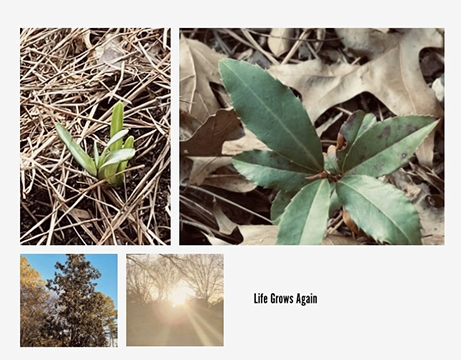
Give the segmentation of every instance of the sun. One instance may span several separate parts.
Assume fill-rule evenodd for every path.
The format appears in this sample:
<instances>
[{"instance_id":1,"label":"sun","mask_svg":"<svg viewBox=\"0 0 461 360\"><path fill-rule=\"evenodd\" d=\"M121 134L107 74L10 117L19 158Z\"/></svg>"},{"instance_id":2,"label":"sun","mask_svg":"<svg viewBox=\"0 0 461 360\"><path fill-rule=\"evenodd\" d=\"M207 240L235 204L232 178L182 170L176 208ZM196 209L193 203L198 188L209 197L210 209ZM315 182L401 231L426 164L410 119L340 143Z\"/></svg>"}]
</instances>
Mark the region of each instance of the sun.
<instances>
[{"instance_id":1,"label":"sun","mask_svg":"<svg viewBox=\"0 0 461 360\"><path fill-rule=\"evenodd\" d=\"M192 290L187 284L183 283L182 283L174 289L171 294L171 298L172 306L174 307L183 305L188 298L193 295L193 291Z\"/></svg>"}]
</instances>

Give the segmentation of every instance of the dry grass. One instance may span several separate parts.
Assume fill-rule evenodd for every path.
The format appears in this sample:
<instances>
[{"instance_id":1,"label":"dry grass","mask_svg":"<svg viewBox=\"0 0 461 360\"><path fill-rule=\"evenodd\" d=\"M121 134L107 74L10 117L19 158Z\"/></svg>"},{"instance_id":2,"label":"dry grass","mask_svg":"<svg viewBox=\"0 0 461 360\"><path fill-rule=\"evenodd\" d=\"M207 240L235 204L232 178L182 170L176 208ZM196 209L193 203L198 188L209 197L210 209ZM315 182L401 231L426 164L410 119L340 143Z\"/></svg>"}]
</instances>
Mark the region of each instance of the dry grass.
<instances>
[{"instance_id":1,"label":"dry grass","mask_svg":"<svg viewBox=\"0 0 461 360\"><path fill-rule=\"evenodd\" d=\"M20 174L21 190L21 244L45 245L164 245L170 242L170 60L169 30L165 29L22 29L20 36L20 140L21 162ZM135 138L136 157L128 163L125 185L119 188L111 187L104 181L98 181L85 172L73 159L54 131L54 122L62 123L90 155L95 139L101 149L108 139L108 131L112 107L119 99L125 103L125 126Z\"/></svg>"}]
</instances>

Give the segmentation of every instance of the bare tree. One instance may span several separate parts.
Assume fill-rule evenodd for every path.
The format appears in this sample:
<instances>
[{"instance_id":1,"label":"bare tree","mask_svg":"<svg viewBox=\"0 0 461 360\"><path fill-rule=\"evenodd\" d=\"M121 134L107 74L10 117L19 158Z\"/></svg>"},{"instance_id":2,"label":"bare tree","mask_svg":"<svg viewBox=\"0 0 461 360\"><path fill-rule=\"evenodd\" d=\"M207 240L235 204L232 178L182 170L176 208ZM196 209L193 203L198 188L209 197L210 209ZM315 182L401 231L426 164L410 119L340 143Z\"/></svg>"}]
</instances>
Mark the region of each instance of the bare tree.
<instances>
[{"instance_id":1,"label":"bare tree","mask_svg":"<svg viewBox=\"0 0 461 360\"><path fill-rule=\"evenodd\" d=\"M223 254L199 254L177 255L167 255L161 255L163 259L168 259L181 274L183 278L194 291L197 297L209 303L213 299L215 300L223 296Z\"/></svg>"},{"instance_id":2,"label":"bare tree","mask_svg":"<svg viewBox=\"0 0 461 360\"><path fill-rule=\"evenodd\" d=\"M146 272L142 263L141 264L138 263L142 260L128 254L127 259L131 261L127 261L127 270L126 274L127 280L127 298L137 303L146 304L152 300L153 300L152 293L152 287L151 280L149 276Z\"/></svg>"},{"instance_id":3,"label":"bare tree","mask_svg":"<svg viewBox=\"0 0 461 360\"><path fill-rule=\"evenodd\" d=\"M169 262L167 259L154 255L127 255L127 260L130 260L127 264L127 278L131 280L127 284L127 291L142 292L143 296L146 296L146 291L148 291L153 300L164 301L162 300L167 300L171 291L177 284L180 279L179 271L173 266ZM130 262L139 268L136 269L135 267L129 266Z\"/></svg>"}]
</instances>

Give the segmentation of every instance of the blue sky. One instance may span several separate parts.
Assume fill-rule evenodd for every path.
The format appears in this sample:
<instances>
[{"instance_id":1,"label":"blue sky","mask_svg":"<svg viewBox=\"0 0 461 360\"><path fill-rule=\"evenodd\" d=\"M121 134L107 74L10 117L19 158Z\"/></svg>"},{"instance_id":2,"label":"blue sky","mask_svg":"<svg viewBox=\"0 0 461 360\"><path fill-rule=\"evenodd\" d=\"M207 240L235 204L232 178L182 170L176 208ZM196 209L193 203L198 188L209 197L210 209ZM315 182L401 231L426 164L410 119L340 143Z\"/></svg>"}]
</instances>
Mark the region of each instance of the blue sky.
<instances>
[{"instance_id":1,"label":"blue sky","mask_svg":"<svg viewBox=\"0 0 461 360\"><path fill-rule=\"evenodd\" d=\"M117 254L85 254L86 260L101 273L101 277L93 281L97 283L96 290L112 298L112 299L117 310ZM65 254L20 254L25 257L26 257L29 263L35 270L39 272L44 280L53 279L56 271L55 265L58 260L61 264L65 264L67 258Z\"/></svg>"}]
</instances>

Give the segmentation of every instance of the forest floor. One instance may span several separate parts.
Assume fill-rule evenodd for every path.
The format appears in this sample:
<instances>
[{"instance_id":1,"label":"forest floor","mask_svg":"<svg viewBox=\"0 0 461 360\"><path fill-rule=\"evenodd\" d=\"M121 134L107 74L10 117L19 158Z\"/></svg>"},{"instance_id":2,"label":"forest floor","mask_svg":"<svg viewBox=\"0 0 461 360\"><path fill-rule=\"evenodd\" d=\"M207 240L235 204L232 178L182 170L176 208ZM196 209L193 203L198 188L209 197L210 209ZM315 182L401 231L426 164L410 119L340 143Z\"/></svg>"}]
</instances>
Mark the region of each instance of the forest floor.
<instances>
[{"instance_id":1,"label":"forest floor","mask_svg":"<svg viewBox=\"0 0 461 360\"><path fill-rule=\"evenodd\" d=\"M20 181L21 185L20 204L20 243L26 245L168 245L170 241L170 90L170 32L166 29L22 29L20 35ZM117 187L109 186L105 180L97 181L77 164L57 135L53 123L60 122L88 154L93 154L93 147L96 143L100 153L108 140L112 108L118 100L124 103L124 126L134 138L135 157L128 162L124 185Z\"/></svg>"},{"instance_id":2,"label":"forest floor","mask_svg":"<svg viewBox=\"0 0 461 360\"><path fill-rule=\"evenodd\" d=\"M421 221L422 244L444 244L444 29L270 29L180 29L180 154L180 243L186 245L237 245L276 244L277 226L270 221L271 205L278 191L257 186L240 175L231 164L232 156L246 150L267 148L227 110L232 106L219 74L218 63L220 59L231 58L257 64L293 90L302 102L321 140L323 151L336 144L339 130L349 115L360 109L375 115L378 121L404 114L430 115L441 121L404 167L382 179L403 191L417 210ZM339 209L329 217L323 245L353 245L380 244L373 239L353 233L345 223L343 210Z\"/></svg>"}]
</instances>

